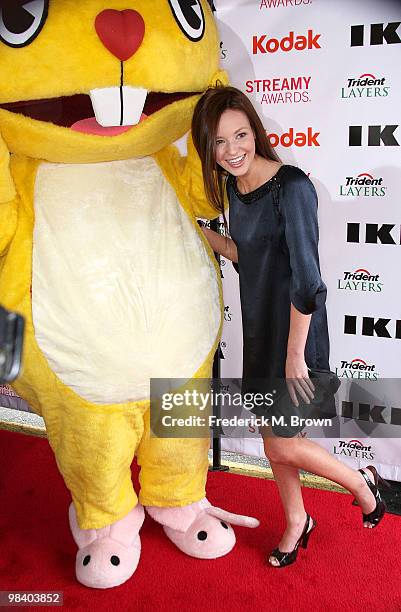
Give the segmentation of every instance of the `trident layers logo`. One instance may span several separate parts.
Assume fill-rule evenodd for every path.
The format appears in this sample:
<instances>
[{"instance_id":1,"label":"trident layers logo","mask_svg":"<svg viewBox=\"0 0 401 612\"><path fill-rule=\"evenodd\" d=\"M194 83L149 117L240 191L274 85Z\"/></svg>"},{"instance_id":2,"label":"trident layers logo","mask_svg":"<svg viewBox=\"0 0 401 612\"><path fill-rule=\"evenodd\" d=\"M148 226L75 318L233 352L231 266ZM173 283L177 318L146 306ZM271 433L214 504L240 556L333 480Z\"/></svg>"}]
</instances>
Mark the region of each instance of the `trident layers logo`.
<instances>
[{"instance_id":1,"label":"trident layers logo","mask_svg":"<svg viewBox=\"0 0 401 612\"><path fill-rule=\"evenodd\" d=\"M359 268L353 272L345 271L343 274L343 278L338 279L337 289L346 291L369 292L379 293L382 292L383 286L383 282L380 281L380 274L372 274L366 269Z\"/></svg>"},{"instance_id":2,"label":"trident layers logo","mask_svg":"<svg viewBox=\"0 0 401 612\"><path fill-rule=\"evenodd\" d=\"M360 358L355 358L352 360L341 360L340 366L335 368L337 376L340 378L364 380L377 380L380 376L376 370L376 365L367 363L366 361Z\"/></svg>"},{"instance_id":3,"label":"trident layers logo","mask_svg":"<svg viewBox=\"0 0 401 612\"><path fill-rule=\"evenodd\" d=\"M374 98L381 97L387 97L389 93L390 87L386 82L386 77L377 77L369 73L365 73L356 78L351 76L347 80L347 85L341 89L341 98L346 99Z\"/></svg>"},{"instance_id":4,"label":"trident layers logo","mask_svg":"<svg viewBox=\"0 0 401 612\"><path fill-rule=\"evenodd\" d=\"M371 445L365 445L360 441L356 439L353 439L348 441L344 440L338 440L337 444L333 445L333 454L348 457L367 460L369 461L374 460L375 456L375 452L373 450Z\"/></svg>"},{"instance_id":5,"label":"trident layers logo","mask_svg":"<svg viewBox=\"0 0 401 612\"><path fill-rule=\"evenodd\" d=\"M371 173L363 172L353 177L349 176L346 177L344 183L340 185L339 194L340 196L349 197L381 197L386 196L387 186L383 185L383 177L374 177Z\"/></svg>"}]
</instances>

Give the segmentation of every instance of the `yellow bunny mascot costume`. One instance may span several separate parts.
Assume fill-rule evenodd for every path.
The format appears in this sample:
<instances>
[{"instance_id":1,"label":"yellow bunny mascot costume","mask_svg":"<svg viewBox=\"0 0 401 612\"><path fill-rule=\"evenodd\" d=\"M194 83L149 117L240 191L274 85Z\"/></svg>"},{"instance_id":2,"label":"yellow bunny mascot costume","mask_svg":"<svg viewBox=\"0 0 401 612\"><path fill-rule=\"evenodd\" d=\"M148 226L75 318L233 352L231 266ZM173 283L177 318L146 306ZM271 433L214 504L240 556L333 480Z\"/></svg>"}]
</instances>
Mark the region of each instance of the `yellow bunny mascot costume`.
<instances>
[{"instance_id":1,"label":"yellow bunny mascot costume","mask_svg":"<svg viewBox=\"0 0 401 612\"><path fill-rule=\"evenodd\" d=\"M230 522L256 527L257 520L230 514L212 506L205 497L209 439L162 439L149 436L149 378L209 377L221 327L222 301L218 269L196 223L196 216L211 217L215 214L204 198L199 162L190 141L186 159L171 144L189 129L192 111L200 93L226 76L218 70L218 41L212 14L206 0L34 0L0 3L0 231L1 277L0 303L26 317L24 371L14 388L45 420L48 437L62 475L73 497L69 513L71 531L79 548L76 561L77 579L88 586L104 588L120 585L134 573L140 557L139 530L144 519L143 505L182 551L202 559L225 555L236 543ZM130 467L135 454L141 468L139 501L132 485Z\"/></svg>"}]
</instances>

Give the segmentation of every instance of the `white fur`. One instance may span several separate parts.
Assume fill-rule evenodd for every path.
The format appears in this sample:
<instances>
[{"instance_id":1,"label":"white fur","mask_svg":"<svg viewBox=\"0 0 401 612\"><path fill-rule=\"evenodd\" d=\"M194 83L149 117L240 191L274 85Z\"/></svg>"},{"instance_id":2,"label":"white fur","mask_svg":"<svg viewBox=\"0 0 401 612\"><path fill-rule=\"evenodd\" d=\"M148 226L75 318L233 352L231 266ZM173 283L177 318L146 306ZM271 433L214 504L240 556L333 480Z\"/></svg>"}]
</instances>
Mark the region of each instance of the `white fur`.
<instances>
[{"instance_id":1,"label":"white fur","mask_svg":"<svg viewBox=\"0 0 401 612\"><path fill-rule=\"evenodd\" d=\"M36 338L52 369L64 383L85 399L97 403L118 403L149 398L149 378L190 378L204 362L217 336L221 316L216 272L198 234L178 201L175 193L152 158L93 164L43 164L39 167L35 188L35 223L33 257L33 318Z\"/></svg>"}]
</instances>

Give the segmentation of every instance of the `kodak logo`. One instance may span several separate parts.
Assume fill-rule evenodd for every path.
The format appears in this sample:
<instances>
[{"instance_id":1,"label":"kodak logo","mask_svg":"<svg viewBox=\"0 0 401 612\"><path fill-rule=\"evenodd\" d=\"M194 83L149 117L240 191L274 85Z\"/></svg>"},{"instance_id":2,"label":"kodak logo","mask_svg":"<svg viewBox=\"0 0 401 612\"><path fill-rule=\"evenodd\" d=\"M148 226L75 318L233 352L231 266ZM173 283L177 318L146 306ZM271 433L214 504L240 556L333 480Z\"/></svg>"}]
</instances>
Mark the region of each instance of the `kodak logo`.
<instances>
[{"instance_id":1,"label":"kodak logo","mask_svg":"<svg viewBox=\"0 0 401 612\"><path fill-rule=\"evenodd\" d=\"M306 132L295 132L291 126L288 131L282 134L281 136L275 133L266 133L273 148L279 145L287 148L293 145L300 147L309 146L307 147L315 146L319 147L320 145L318 138L321 132L314 132L313 127L308 127Z\"/></svg>"},{"instance_id":2,"label":"kodak logo","mask_svg":"<svg viewBox=\"0 0 401 612\"><path fill-rule=\"evenodd\" d=\"M289 52L294 49L300 51L308 49L320 49L321 47L318 41L321 35L319 34L313 34L313 30L309 29L306 36L302 35L295 36L294 31L290 31L288 36L286 36L280 39L274 38L270 38L265 34L261 36L254 35L252 51L253 54L264 53L275 53L280 49L285 52Z\"/></svg>"}]
</instances>

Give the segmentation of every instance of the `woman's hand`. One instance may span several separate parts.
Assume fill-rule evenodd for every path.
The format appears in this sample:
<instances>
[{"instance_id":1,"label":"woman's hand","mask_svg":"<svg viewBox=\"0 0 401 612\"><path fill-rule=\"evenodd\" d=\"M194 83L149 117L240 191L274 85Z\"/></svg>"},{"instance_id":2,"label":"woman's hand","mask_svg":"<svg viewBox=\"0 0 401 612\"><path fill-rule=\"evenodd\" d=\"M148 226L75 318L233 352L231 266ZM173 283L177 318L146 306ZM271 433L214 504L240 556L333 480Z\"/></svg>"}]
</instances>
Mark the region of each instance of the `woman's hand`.
<instances>
[{"instance_id":1,"label":"woman's hand","mask_svg":"<svg viewBox=\"0 0 401 612\"><path fill-rule=\"evenodd\" d=\"M302 400L308 404L313 397L314 386L309 378L308 371L305 361L304 356L305 347L311 318L311 315L306 315L298 311L292 303L290 309L290 328L287 346L287 354L285 374L288 391L294 406L298 407L299 403L297 397L297 393Z\"/></svg>"},{"instance_id":2,"label":"woman's hand","mask_svg":"<svg viewBox=\"0 0 401 612\"><path fill-rule=\"evenodd\" d=\"M285 371L287 388L294 406L298 407L299 404L297 394L305 403L309 404L311 399L314 397L314 386L308 375L308 369L303 356L299 354L295 354L287 353L286 366Z\"/></svg>"}]
</instances>

